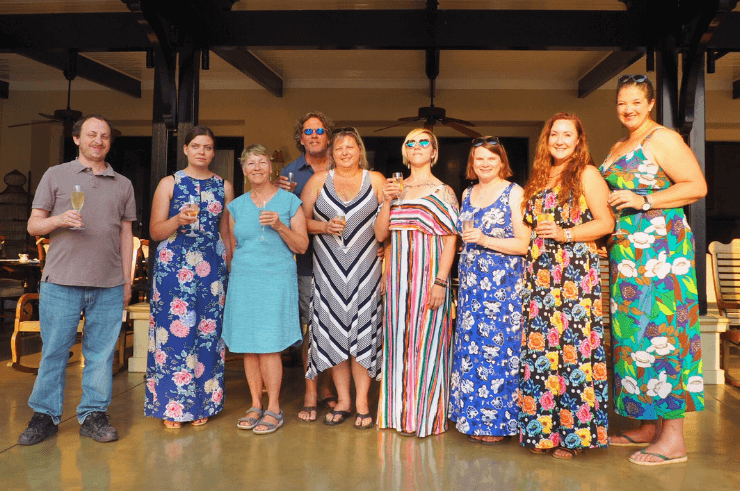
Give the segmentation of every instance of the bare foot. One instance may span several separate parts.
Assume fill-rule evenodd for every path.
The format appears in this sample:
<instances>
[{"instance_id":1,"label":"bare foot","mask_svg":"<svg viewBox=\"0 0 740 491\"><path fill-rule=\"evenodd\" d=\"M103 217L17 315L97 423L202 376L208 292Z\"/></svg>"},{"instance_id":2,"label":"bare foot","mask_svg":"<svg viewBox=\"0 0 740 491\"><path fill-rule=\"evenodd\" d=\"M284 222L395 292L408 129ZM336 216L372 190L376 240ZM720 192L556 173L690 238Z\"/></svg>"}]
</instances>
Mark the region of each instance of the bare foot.
<instances>
[{"instance_id":1,"label":"bare foot","mask_svg":"<svg viewBox=\"0 0 740 491\"><path fill-rule=\"evenodd\" d=\"M336 423L343 419L347 417L342 414L338 414L341 412L345 413L349 413L350 409L349 405L343 405L340 408L339 405L335 405L333 411L334 413L331 412L326 415L326 420Z\"/></svg>"},{"instance_id":2,"label":"bare foot","mask_svg":"<svg viewBox=\"0 0 740 491\"><path fill-rule=\"evenodd\" d=\"M315 405L313 406L304 406L298 414L298 418L304 421L311 422L317 420L317 410Z\"/></svg>"}]
</instances>

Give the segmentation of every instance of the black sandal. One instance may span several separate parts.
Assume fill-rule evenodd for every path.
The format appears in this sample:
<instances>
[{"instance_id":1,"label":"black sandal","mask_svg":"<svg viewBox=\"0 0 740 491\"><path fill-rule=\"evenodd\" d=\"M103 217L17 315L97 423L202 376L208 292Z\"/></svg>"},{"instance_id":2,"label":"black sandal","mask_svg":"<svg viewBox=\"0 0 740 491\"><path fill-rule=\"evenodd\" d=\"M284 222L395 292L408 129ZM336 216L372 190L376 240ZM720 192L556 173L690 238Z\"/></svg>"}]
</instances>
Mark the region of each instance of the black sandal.
<instances>
[{"instance_id":1,"label":"black sandal","mask_svg":"<svg viewBox=\"0 0 740 491\"><path fill-rule=\"evenodd\" d=\"M369 413L364 414L358 413L357 412L356 417L356 418L360 419L360 423L358 426L357 422L354 426L354 427L359 430L366 430L372 428L374 425L371 414ZM370 422L369 423L364 425L362 424L362 420L367 419L365 418L370 418Z\"/></svg>"},{"instance_id":2,"label":"black sandal","mask_svg":"<svg viewBox=\"0 0 740 491\"><path fill-rule=\"evenodd\" d=\"M343 423L351 414L349 411L333 410L328 413L328 415L331 415L331 419L324 419L324 424L331 426L339 425ZM340 415L340 419L335 421L334 418L336 415Z\"/></svg>"}]
</instances>

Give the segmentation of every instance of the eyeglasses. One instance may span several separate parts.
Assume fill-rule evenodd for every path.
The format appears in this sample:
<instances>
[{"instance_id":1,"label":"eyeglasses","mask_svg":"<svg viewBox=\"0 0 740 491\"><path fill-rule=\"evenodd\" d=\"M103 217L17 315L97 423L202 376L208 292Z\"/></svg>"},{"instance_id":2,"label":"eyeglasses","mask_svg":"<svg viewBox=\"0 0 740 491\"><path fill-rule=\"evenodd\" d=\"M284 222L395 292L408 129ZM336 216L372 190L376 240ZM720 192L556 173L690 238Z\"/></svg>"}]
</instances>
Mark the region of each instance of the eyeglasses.
<instances>
[{"instance_id":1,"label":"eyeglasses","mask_svg":"<svg viewBox=\"0 0 740 491\"><path fill-rule=\"evenodd\" d=\"M407 148L413 148L418 144L423 149L427 148L431 143L431 141L427 139L417 140L408 140L404 143Z\"/></svg>"},{"instance_id":2,"label":"eyeglasses","mask_svg":"<svg viewBox=\"0 0 740 491\"><path fill-rule=\"evenodd\" d=\"M618 78L618 84L620 85L628 83L629 81L633 81L638 84L645 83L649 78L645 75L638 74L636 75L623 75Z\"/></svg>"},{"instance_id":3,"label":"eyeglasses","mask_svg":"<svg viewBox=\"0 0 740 491\"><path fill-rule=\"evenodd\" d=\"M485 144L494 145L500 145L499 139L496 137L480 137L473 139L472 142L473 147L478 147Z\"/></svg>"},{"instance_id":4,"label":"eyeglasses","mask_svg":"<svg viewBox=\"0 0 740 491\"><path fill-rule=\"evenodd\" d=\"M318 128L315 130L311 128L303 129L303 133L306 135L312 135L314 131L315 131L317 135L322 135L327 131L323 128Z\"/></svg>"}]
</instances>

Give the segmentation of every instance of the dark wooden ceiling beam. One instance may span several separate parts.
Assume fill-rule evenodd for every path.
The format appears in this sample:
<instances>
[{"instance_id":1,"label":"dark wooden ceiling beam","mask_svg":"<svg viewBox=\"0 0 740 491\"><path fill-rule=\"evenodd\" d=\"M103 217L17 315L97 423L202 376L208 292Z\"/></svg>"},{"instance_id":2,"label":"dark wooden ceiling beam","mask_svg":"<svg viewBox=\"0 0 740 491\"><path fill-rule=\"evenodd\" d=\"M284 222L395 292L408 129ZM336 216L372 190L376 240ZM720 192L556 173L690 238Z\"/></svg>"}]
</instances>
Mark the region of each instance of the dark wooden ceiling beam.
<instances>
[{"instance_id":1,"label":"dark wooden ceiling beam","mask_svg":"<svg viewBox=\"0 0 740 491\"><path fill-rule=\"evenodd\" d=\"M578 83L578 97L583 99L601 87L645 55L645 49L632 51L616 51L610 54L600 63L581 78Z\"/></svg>"},{"instance_id":2,"label":"dark wooden ceiling beam","mask_svg":"<svg viewBox=\"0 0 740 491\"><path fill-rule=\"evenodd\" d=\"M211 51L274 95L278 97L283 97L283 80L266 65L245 48L241 47L213 47Z\"/></svg>"},{"instance_id":3,"label":"dark wooden ceiling beam","mask_svg":"<svg viewBox=\"0 0 740 491\"><path fill-rule=\"evenodd\" d=\"M83 56L77 56L76 74L80 77L100 85L136 98L141 98L141 82L136 79ZM69 56L66 52L48 51L20 51L18 54L33 60L63 71L67 70L69 62Z\"/></svg>"},{"instance_id":4,"label":"dark wooden ceiling beam","mask_svg":"<svg viewBox=\"0 0 740 491\"><path fill-rule=\"evenodd\" d=\"M740 79L733 81L733 85L732 94L733 99L740 99Z\"/></svg>"},{"instance_id":5,"label":"dark wooden ceiling beam","mask_svg":"<svg viewBox=\"0 0 740 491\"><path fill-rule=\"evenodd\" d=\"M0 99L8 99L9 97L9 83L5 81L0 80Z\"/></svg>"}]
</instances>

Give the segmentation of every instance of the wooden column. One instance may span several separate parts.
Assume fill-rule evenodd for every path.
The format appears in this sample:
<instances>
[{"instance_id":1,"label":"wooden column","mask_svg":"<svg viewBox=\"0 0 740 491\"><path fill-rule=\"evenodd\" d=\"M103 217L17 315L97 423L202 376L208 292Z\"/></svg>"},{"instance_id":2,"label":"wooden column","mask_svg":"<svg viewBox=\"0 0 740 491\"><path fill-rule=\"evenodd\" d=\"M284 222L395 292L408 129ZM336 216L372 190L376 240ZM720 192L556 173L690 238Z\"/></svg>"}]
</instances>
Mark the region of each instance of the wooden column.
<instances>
[{"instance_id":1,"label":"wooden column","mask_svg":"<svg viewBox=\"0 0 740 491\"><path fill-rule=\"evenodd\" d=\"M179 49L178 117L177 126L177 169L184 169L187 165L187 160L182 150L186 133L198 124L199 88L200 58L200 51L193 48L191 43Z\"/></svg>"}]
</instances>

